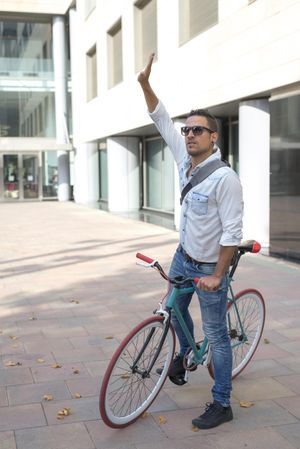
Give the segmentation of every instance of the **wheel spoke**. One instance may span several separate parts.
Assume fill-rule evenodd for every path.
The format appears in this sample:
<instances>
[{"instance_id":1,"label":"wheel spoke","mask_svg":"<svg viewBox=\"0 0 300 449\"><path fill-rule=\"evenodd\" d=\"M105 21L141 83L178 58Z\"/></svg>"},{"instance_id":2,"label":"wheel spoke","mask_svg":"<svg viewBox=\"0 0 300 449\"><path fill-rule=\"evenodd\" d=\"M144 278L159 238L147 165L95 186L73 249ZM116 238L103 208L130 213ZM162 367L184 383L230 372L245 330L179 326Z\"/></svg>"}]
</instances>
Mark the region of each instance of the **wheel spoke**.
<instances>
[{"instance_id":1,"label":"wheel spoke","mask_svg":"<svg viewBox=\"0 0 300 449\"><path fill-rule=\"evenodd\" d=\"M159 317L153 317L150 319L146 320L126 337L114 355L111 363L104 377L100 395L100 407L101 415L106 423L114 427L123 427L133 421L147 409L157 395L163 384L168 372L168 368L172 360L174 351L174 333L172 328L168 333L160 352L149 374L148 372L153 362L153 358L157 355L157 350L160 344L164 330L163 320ZM156 369L163 367L163 374L157 374ZM144 348L143 354L140 352Z\"/></svg>"},{"instance_id":2,"label":"wheel spoke","mask_svg":"<svg viewBox=\"0 0 300 449\"><path fill-rule=\"evenodd\" d=\"M256 350L262 334L265 320L265 307L263 298L259 292L251 289L239 293L236 297L235 304L230 304L227 313L227 322L228 332L231 340L232 352L232 378L236 377L248 364ZM214 370L212 361L208 367L210 375L214 378Z\"/></svg>"}]
</instances>

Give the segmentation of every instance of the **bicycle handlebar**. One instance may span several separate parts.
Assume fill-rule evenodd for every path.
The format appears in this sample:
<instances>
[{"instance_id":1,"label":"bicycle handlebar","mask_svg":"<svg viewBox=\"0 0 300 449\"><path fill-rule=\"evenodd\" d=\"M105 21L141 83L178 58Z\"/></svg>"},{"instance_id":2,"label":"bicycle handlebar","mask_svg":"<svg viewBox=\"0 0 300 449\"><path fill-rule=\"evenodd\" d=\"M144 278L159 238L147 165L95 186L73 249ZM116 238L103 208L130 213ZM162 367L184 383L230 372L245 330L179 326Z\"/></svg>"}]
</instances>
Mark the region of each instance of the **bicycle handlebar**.
<instances>
[{"instance_id":1,"label":"bicycle handlebar","mask_svg":"<svg viewBox=\"0 0 300 449\"><path fill-rule=\"evenodd\" d=\"M154 259L148 258L150 257L144 255L140 253L138 253L137 252L136 257L147 263L152 264L154 261Z\"/></svg>"},{"instance_id":2,"label":"bicycle handlebar","mask_svg":"<svg viewBox=\"0 0 300 449\"><path fill-rule=\"evenodd\" d=\"M236 269L239 262L241 256L247 252L256 253L260 251L261 247L260 243L254 240L248 240L241 243L238 247L237 252L233 259L231 269L229 275L231 279ZM147 256L137 252L136 257L141 260L158 270L162 277L170 282L170 283L178 285L182 285L187 282L193 282L197 285L200 279L200 278L196 277L192 279L182 279L177 278L171 280L157 261Z\"/></svg>"},{"instance_id":3,"label":"bicycle handlebar","mask_svg":"<svg viewBox=\"0 0 300 449\"><path fill-rule=\"evenodd\" d=\"M174 284L181 285L187 282L193 282L196 284L199 282L200 278L196 277L192 279L187 279L177 280L169 278L164 271L157 261L147 256L140 253L136 253L136 257L141 260L148 264L157 269L163 278L167 280L171 283Z\"/></svg>"}]
</instances>

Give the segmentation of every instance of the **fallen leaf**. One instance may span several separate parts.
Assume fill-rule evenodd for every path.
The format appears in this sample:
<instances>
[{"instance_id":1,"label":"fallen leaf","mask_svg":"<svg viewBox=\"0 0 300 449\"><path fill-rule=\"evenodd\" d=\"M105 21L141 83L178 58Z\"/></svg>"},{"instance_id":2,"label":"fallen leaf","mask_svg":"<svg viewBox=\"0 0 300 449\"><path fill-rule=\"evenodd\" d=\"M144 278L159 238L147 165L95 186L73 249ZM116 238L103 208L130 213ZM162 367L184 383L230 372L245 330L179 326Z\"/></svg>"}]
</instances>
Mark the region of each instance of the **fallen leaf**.
<instances>
[{"instance_id":1,"label":"fallen leaf","mask_svg":"<svg viewBox=\"0 0 300 449\"><path fill-rule=\"evenodd\" d=\"M80 398L83 396L79 393L75 393L74 396L74 398Z\"/></svg>"},{"instance_id":2,"label":"fallen leaf","mask_svg":"<svg viewBox=\"0 0 300 449\"><path fill-rule=\"evenodd\" d=\"M159 424L165 424L167 422L167 418L164 416L162 415L158 417L158 420Z\"/></svg>"},{"instance_id":3,"label":"fallen leaf","mask_svg":"<svg viewBox=\"0 0 300 449\"><path fill-rule=\"evenodd\" d=\"M69 302L78 304L81 302L78 300L73 299Z\"/></svg>"},{"instance_id":4,"label":"fallen leaf","mask_svg":"<svg viewBox=\"0 0 300 449\"><path fill-rule=\"evenodd\" d=\"M49 394L47 394L43 396L43 398L44 400L49 401L53 400L53 396Z\"/></svg>"},{"instance_id":5,"label":"fallen leaf","mask_svg":"<svg viewBox=\"0 0 300 449\"><path fill-rule=\"evenodd\" d=\"M10 339L15 340L19 338L16 336L9 336Z\"/></svg>"},{"instance_id":6,"label":"fallen leaf","mask_svg":"<svg viewBox=\"0 0 300 449\"><path fill-rule=\"evenodd\" d=\"M79 374L80 372L80 370L78 369L73 369L73 374Z\"/></svg>"},{"instance_id":7,"label":"fallen leaf","mask_svg":"<svg viewBox=\"0 0 300 449\"><path fill-rule=\"evenodd\" d=\"M63 409L58 411L58 416L67 416L71 414L71 409L69 408L63 408Z\"/></svg>"},{"instance_id":8,"label":"fallen leaf","mask_svg":"<svg viewBox=\"0 0 300 449\"><path fill-rule=\"evenodd\" d=\"M130 374L123 374L119 376L121 377L119 378L124 379L129 379L130 378Z\"/></svg>"},{"instance_id":9,"label":"fallen leaf","mask_svg":"<svg viewBox=\"0 0 300 449\"><path fill-rule=\"evenodd\" d=\"M264 338L264 343L266 344L270 344L270 341L266 338Z\"/></svg>"},{"instance_id":10,"label":"fallen leaf","mask_svg":"<svg viewBox=\"0 0 300 449\"><path fill-rule=\"evenodd\" d=\"M53 364L52 367L53 368L55 369L60 368L63 366L57 363L55 364Z\"/></svg>"},{"instance_id":11,"label":"fallen leaf","mask_svg":"<svg viewBox=\"0 0 300 449\"><path fill-rule=\"evenodd\" d=\"M192 425L191 431L192 430L194 432L198 432L199 430L200 429L196 426Z\"/></svg>"},{"instance_id":12,"label":"fallen leaf","mask_svg":"<svg viewBox=\"0 0 300 449\"><path fill-rule=\"evenodd\" d=\"M254 402L246 401L240 401L240 407L248 408L254 405Z\"/></svg>"},{"instance_id":13,"label":"fallen leaf","mask_svg":"<svg viewBox=\"0 0 300 449\"><path fill-rule=\"evenodd\" d=\"M63 420L64 418L65 417L61 415L57 415L57 419L59 420Z\"/></svg>"},{"instance_id":14,"label":"fallen leaf","mask_svg":"<svg viewBox=\"0 0 300 449\"><path fill-rule=\"evenodd\" d=\"M38 319L34 316L30 317L27 319L32 321L34 320L36 320Z\"/></svg>"},{"instance_id":15,"label":"fallen leaf","mask_svg":"<svg viewBox=\"0 0 300 449\"><path fill-rule=\"evenodd\" d=\"M38 358L37 361L37 363L45 363L45 360L42 358Z\"/></svg>"},{"instance_id":16,"label":"fallen leaf","mask_svg":"<svg viewBox=\"0 0 300 449\"><path fill-rule=\"evenodd\" d=\"M141 415L141 419L144 419L149 416L149 412L146 411Z\"/></svg>"},{"instance_id":17,"label":"fallen leaf","mask_svg":"<svg viewBox=\"0 0 300 449\"><path fill-rule=\"evenodd\" d=\"M13 361L10 360L10 361L5 362L5 366L9 367L14 366L19 366L23 364L21 362Z\"/></svg>"},{"instance_id":18,"label":"fallen leaf","mask_svg":"<svg viewBox=\"0 0 300 449\"><path fill-rule=\"evenodd\" d=\"M111 336L106 336L105 339L109 339L107 340L112 339L115 337Z\"/></svg>"}]
</instances>

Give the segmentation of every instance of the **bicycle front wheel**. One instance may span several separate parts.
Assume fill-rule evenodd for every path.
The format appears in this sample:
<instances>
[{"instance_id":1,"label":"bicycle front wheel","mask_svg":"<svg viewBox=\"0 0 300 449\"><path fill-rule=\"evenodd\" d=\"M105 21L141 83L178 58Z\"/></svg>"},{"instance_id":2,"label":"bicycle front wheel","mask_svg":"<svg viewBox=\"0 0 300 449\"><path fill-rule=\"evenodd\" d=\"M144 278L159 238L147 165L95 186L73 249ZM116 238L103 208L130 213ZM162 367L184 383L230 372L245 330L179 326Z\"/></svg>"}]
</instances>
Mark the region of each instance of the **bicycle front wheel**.
<instances>
[{"instance_id":1,"label":"bicycle front wheel","mask_svg":"<svg viewBox=\"0 0 300 449\"><path fill-rule=\"evenodd\" d=\"M163 385L168 374L169 367L173 359L175 344L175 335L171 323L165 339L162 344L163 335L165 328L164 317L154 316L139 324L127 335L114 354L104 376L100 393L100 413L103 420L107 425L113 428L123 428L137 420L148 408L157 396ZM157 373L157 368L162 368L161 374ZM153 366L149 373L149 368L155 359Z\"/></svg>"},{"instance_id":2,"label":"bicycle front wheel","mask_svg":"<svg viewBox=\"0 0 300 449\"><path fill-rule=\"evenodd\" d=\"M254 289L247 289L238 293L235 298L235 304L232 302L229 303L227 313L227 323L228 331L231 342L233 366L232 367L232 379L238 376L246 367L252 358L259 344L263 331L265 320L265 305L264 300L260 292ZM214 378L213 360L208 367L210 375Z\"/></svg>"}]
</instances>

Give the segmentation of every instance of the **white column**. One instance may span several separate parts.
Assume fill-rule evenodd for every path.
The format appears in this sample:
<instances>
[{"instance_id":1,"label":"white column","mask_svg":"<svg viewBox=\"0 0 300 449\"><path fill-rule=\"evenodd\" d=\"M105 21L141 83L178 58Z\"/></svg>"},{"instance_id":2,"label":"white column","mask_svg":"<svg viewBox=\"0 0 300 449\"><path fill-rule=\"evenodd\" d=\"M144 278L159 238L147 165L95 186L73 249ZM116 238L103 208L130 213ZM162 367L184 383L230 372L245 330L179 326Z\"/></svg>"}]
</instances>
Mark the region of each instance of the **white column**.
<instances>
[{"instance_id":1,"label":"white column","mask_svg":"<svg viewBox=\"0 0 300 449\"><path fill-rule=\"evenodd\" d=\"M140 205L140 181L139 158L139 138L135 137L112 137L107 139L108 182L108 205L109 211L116 212L120 212L135 211L139 209Z\"/></svg>"},{"instance_id":2,"label":"white column","mask_svg":"<svg viewBox=\"0 0 300 449\"><path fill-rule=\"evenodd\" d=\"M244 220L244 239L254 239L260 242L263 248L269 249L269 221L270 199L270 120L269 103L267 99L259 99L240 102L239 109L239 173L243 189L245 207Z\"/></svg>"},{"instance_id":3,"label":"white column","mask_svg":"<svg viewBox=\"0 0 300 449\"><path fill-rule=\"evenodd\" d=\"M96 142L86 143L79 144L76 150L75 166L74 169L76 182L74 188L74 199L76 203L85 204L89 204L97 202L99 199L99 173L98 146Z\"/></svg>"},{"instance_id":4,"label":"white column","mask_svg":"<svg viewBox=\"0 0 300 449\"><path fill-rule=\"evenodd\" d=\"M68 143L67 118L67 72L66 63L67 59L66 54L66 44L65 21L64 16L55 16L53 19L52 29L53 39L53 55L54 71L55 93L55 108L56 130L56 137L57 143L63 144ZM58 161L58 197L59 201L66 201L70 199L69 186L70 179L69 170L69 156L67 152L63 151L57 151Z\"/></svg>"}]
</instances>

